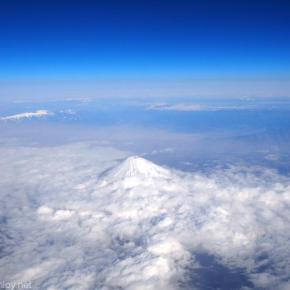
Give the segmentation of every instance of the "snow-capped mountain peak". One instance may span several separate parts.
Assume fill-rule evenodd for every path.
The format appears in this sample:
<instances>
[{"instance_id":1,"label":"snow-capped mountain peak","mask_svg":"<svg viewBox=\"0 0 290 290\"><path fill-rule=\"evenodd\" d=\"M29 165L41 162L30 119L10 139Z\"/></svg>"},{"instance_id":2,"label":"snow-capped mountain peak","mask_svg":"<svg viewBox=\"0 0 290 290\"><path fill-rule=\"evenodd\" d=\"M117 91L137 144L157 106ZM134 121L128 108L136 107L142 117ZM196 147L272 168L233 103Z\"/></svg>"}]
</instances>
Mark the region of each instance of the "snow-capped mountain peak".
<instances>
[{"instance_id":1,"label":"snow-capped mountain peak","mask_svg":"<svg viewBox=\"0 0 290 290\"><path fill-rule=\"evenodd\" d=\"M138 156L131 156L124 161L118 166L112 170L110 175L116 177L122 178L131 177L165 177L169 174L169 170L157 165L150 161L145 159Z\"/></svg>"},{"instance_id":2,"label":"snow-capped mountain peak","mask_svg":"<svg viewBox=\"0 0 290 290\"><path fill-rule=\"evenodd\" d=\"M126 159L121 163L109 171L104 177L102 184L121 182L124 184L136 184L141 182L147 182L153 179L155 180L164 179L169 179L171 174L170 171L162 167L157 165L150 161L138 156L131 156Z\"/></svg>"}]
</instances>

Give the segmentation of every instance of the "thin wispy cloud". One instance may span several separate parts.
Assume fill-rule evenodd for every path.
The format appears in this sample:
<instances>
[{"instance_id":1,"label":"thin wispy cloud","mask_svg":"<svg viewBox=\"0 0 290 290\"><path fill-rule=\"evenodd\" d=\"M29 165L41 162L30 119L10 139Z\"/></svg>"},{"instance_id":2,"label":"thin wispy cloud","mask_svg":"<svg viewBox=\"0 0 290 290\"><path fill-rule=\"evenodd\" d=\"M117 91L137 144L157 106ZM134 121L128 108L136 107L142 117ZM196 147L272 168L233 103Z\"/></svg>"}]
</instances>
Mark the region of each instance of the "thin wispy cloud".
<instances>
[{"instance_id":1,"label":"thin wispy cloud","mask_svg":"<svg viewBox=\"0 0 290 290\"><path fill-rule=\"evenodd\" d=\"M0 120L7 121L15 121L25 119L35 118L39 118L47 116L53 115L53 113L48 111L49 110L38 110L34 112L26 112L12 115L1 117L0 116Z\"/></svg>"}]
</instances>

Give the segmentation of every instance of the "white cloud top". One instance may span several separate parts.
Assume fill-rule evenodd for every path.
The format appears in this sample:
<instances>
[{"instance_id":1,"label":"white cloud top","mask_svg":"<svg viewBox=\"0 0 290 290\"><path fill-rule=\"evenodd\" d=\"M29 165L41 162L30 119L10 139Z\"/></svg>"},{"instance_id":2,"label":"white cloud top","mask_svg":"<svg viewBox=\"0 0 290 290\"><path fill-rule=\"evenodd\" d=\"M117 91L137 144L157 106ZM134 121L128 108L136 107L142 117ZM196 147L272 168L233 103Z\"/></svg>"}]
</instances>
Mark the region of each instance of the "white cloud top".
<instances>
[{"instance_id":1,"label":"white cloud top","mask_svg":"<svg viewBox=\"0 0 290 290\"><path fill-rule=\"evenodd\" d=\"M269 169L232 167L225 170L216 170L213 174L187 173L161 167L147 160L137 157L126 158L128 154L112 148L103 148L87 144L77 144L48 148L0 147L0 171L1 245L2 249L0 261L1 277L6 282L31 282L33 289L155 289L202 289L200 282L206 268L200 258L201 254L212 258L231 273L240 270L245 279L231 289L239 289L248 285L265 289L289 289L290 257L290 248L288 243L290 239L290 179Z\"/></svg>"},{"instance_id":2,"label":"white cloud top","mask_svg":"<svg viewBox=\"0 0 290 290\"><path fill-rule=\"evenodd\" d=\"M1 116L0 120L9 121L14 121L24 119L37 118L46 116L51 115L52 115L52 113L46 110L38 110L34 112L26 112L13 115L2 117Z\"/></svg>"}]
</instances>

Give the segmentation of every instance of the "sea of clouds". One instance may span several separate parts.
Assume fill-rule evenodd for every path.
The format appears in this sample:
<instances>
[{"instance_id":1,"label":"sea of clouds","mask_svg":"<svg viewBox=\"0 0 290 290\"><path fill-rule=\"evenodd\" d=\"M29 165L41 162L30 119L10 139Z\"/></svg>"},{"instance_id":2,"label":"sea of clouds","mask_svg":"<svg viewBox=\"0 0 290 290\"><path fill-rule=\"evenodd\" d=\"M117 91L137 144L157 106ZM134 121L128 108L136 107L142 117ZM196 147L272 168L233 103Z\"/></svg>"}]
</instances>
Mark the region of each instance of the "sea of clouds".
<instances>
[{"instance_id":1,"label":"sea of clouds","mask_svg":"<svg viewBox=\"0 0 290 290\"><path fill-rule=\"evenodd\" d=\"M203 261L205 256L211 259L211 264L223 269L222 273L229 280L236 271L243 279L232 289L290 289L290 179L270 169L258 167L232 167L214 170L210 173L186 172L156 167L150 163L146 163L148 168L165 174L133 175L127 180L125 159L131 154L113 148L103 147L93 143L79 143L46 147L24 146L2 143L0 147L0 274L3 283L26 283L34 289L100 289L104 290L119 289L165 289L215 289L200 277L210 273Z\"/></svg>"}]
</instances>

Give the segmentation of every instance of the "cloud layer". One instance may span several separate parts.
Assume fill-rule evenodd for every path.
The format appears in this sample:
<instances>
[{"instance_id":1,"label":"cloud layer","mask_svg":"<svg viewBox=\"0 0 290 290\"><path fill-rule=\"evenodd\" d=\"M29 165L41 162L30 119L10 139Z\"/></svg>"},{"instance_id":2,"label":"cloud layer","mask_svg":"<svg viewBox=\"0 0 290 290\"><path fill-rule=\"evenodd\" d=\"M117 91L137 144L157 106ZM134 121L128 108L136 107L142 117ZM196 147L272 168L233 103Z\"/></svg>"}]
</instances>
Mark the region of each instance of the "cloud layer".
<instances>
[{"instance_id":1,"label":"cloud layer","mask_svg":"<svg viewBox=\"0 0 290 290\"><path fill-rule=\"evenodd\" d=\"M233 110L237 110L252 109L256 107L251 106L237 106L239 105L233 106L226 105L224 106L218 106L201 104L183 103L171 104L161 103L159 104L154 104L150 105L147 109L151 110L170 111L178 111L189 112L210 111L216 111Z\"/></svg>"},{"instance_id":2,"label":"cloud layer","mask_svg":"<svg viewBox=\"0 0 290 290\"><path fill-rule=\"evenodd\" d=\"M2 278L8 282L31 282L33 289L182 289L204 289L200 279L200 274L204 267L201 256L214 257L216 263L232 271L238 268L247 279L235 285L235 289L250 287L261 287L267 289L289 289L290 251L288 244L290 237L290 179L269 169L232 167L224 170L215 170L212 174L186 173L157 166L143 159L134 158L126 159L130 154L111 148L104 148L91 144L79 144L51 147L0 147L1 248L0 269Z\"/></svg>"}]
</instances>

